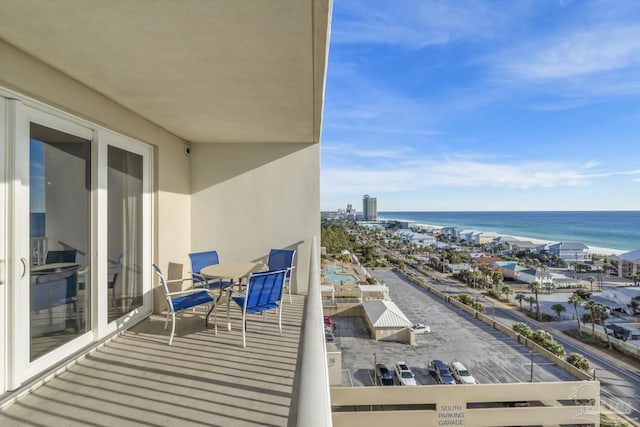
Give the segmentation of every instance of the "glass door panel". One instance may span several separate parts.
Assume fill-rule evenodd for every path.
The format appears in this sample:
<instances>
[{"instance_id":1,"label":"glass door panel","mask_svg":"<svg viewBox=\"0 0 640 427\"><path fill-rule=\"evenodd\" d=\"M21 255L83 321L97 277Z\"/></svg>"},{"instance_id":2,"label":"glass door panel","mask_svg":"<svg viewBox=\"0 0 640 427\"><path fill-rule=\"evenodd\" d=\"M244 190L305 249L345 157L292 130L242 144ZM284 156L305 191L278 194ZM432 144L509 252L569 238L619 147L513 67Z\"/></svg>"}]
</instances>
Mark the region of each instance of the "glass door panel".
<instances>
[{"instance_id":1,"label":"glass door panel","mask_svg":"<svg viewBox=\"0 0 640 427\"><path fill-rule=\"evenodd\" d=\"M29 227L31 243L30 256L30 285L29 289L30 313L30 340L29 361L35 360L90 330L91 288L89 271L91 248L91 141L32 122L30 126L29 155Z\"/></svg>"},{"instance_id":2,"label":"glass door panel","mask_svg":"<svg viewBox=\"0 0 640 427\"><path fill-rule=\"evenodd\" d=\"M107 279L108 287L108 301L104 302L108 305L108 321L112 322L127 313L143 305L143 226L143 156L110 145L108 149L107 234L108 245L107 252L109 271Z\"/></svg>"}]
</instances>

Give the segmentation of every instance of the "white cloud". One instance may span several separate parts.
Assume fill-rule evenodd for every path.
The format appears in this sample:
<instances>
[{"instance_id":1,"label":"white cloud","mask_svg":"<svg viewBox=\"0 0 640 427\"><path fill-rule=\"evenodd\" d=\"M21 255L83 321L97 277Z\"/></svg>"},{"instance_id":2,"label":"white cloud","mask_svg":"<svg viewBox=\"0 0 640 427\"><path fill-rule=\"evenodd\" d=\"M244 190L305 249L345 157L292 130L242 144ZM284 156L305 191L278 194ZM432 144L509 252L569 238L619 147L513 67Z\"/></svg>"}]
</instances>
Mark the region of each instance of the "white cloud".
<instances>
[{"instance_id":1,"label":"white cloud","mask_svg":"<svg viewBox=\"0 0 640 427\"><path fill-rule=\"evenodd\" d=\"M465 1L433 0L410 1L402 0L368 0L360 2L356 1L334 2L334 20L340 19L340 26L332 29L332 43L352 43L394 45L415 49L430 45L439 45L462 39L490 37L495 31L504 29L504 22L510 17L505 9L518 7L501 2L499 6L492 2Z\"/></svg>"},{"instance_id":2,"label":"white cloud","mask_svg":"<svg viewBox=\"0 0 640 427\"><path fill-rule=\"evenodd\" d=\"M586 162L582 165L583 170L584 169L589 169L599 165L602 163L594 160L590 160Z\"/></svg>"},{"instance_id":3,"label":"white cloud","mask_svg":"<svg viewBox=\"0 0 640 427\"><path fill-rule=\"evenodd\" d=\"M432 187L496 188L524 189L585 186L591 185L594 180L620 175L640 175L640 170L616 171L591 174L584 172L585 166L594 167L597 162L588 162L583 166L553 162L536 162L502 163L452 159L444 159L440 161L427 161L423 159L418 161L396 162L394 168L362 169L327 167L322 173L323 193L334 195L364 194L374 188L379 192L410 192Z\"/></svg>"},{"instance_id":4,"label":"white cloud","mask_svg":"<svg viewBox=\"0 0 640 427\"><path fill-rule=\"evenodd\" d=\"M621 26L604 25L562 35L543 38L521 46L516 50L503 54L499 59L502 68L514 77L535 80L562 79L570 78L640 66L640 26Z\"/></svg>"}]
</instances>

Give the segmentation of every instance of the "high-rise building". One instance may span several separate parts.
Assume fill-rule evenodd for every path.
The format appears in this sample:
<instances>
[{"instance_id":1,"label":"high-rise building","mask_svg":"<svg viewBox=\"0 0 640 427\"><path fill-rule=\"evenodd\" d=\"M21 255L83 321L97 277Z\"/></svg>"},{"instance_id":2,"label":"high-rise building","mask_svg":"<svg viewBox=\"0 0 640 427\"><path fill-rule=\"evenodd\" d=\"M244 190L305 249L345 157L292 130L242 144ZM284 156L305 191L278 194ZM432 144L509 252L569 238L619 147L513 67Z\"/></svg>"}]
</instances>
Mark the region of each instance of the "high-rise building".
<instances>
[{"instance_id":1,"label":"high-rise building","mask_svg":"<svg viewBox=\"0 0 640 427\"><path fill-rule=\"evenodd\" d=\"M363 219L366 221L377 221L377 199L368 195L363 195Z\"/></svg>"}]
</instances>

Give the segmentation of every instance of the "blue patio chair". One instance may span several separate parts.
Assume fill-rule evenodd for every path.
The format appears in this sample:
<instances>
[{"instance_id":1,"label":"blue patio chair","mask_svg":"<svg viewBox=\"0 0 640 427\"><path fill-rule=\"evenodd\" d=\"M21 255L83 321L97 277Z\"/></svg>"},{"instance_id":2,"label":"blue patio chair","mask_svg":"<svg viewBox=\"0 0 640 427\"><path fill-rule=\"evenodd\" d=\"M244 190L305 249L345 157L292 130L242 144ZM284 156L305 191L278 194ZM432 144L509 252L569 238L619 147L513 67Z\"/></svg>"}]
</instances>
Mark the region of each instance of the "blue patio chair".
<instances>
[{"instance_id":1,"label":"blue patio chair","mask_svg":"<svg viewBox=\"0 0 640 427\"><path fill-rule=\"evenodd\" d=\"M122 264L124 255L124 253L121 253L118 258L115 267L113 275L111 279L112 280L108 280L108 288L111 292L112 305L115 307L116 306L115 289L116 284L121 271Z\"/></svg>"},{"instance_id":2,"label":"blue patio chair","mask_svg":"<svg viewBox=\"0 0 640 427\"><path fill-rule=\"evenodd\" d=\"M271 310L277 310L279 316L278 320L279 334L282 335L282 309L279 309L281 303L284 283L287 270L279 270L253 273L249 278L246 286L244 295L235 296L231 298L242 311L242 329L243 347L246 348L246 315L251 314L262 313L264 318L265 312ZM227 319L229 316L229 303L227 306Z\"/></svg>"},{"instance_id":3,"label":"blue patio chair","mask_svg":"<svg viewBox=\"0 0 640 427\"><path fill-rule=\"evenodd\" d=\"M291 280L292 272L295 267L294 265L295 250L283 249L271 249L268 258L267 262L269 270L274 270L287 269L284 286L288 291L290 304L292 302L291 293Z\"/></svg>"},{"instance_id":4,"label":"blue patio chair","mask_svg":"<svg viewBox=\"0 0 640 427\"><path fill-rule=\"evenodd\" d=\"M184 310L202 305L208 306L212 304L211 308L207 312L205 319L205 326L208 326L208 319L212 312L214 313L215 334L217 334L216 307L215 299L208 289L202 288L180 291L170 292L168 285L170 283L182 283L185 279L166 280L160 269L157 265L153 264L153 268L156 274L159 278L162 284L165 293L167 306L167 315L164 328L166 328L171 315L172 328L169 345L172 345L173 338L175 333L176 313L180 312Z\"/></svg>"},{"instance_id":5,"label":"blue patio chair","mask_svg":"<svg viewBox=\"0 0 640 427\"><path fill-rule=\"evenodd\" d=\"M215 265L220 263L217 251L214 250L208 251L189 253L189 257L191 262L191 272L194 288L220 289L220 293L217 299L220 299L223 290L230 286L232 283L228 281L224 281L217 279L206 278L200 274L201 270L206 266Z\"/></svg>"}]
</instances>

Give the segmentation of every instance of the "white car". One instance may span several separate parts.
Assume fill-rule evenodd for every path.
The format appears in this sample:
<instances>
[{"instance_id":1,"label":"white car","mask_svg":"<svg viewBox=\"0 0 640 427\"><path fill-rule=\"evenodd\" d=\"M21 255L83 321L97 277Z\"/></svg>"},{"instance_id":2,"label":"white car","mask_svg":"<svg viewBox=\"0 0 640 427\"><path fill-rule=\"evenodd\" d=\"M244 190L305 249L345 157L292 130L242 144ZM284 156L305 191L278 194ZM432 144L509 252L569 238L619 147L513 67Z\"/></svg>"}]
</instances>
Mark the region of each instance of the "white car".
<instances>
[{"instance_id":1,"label":"white car","mask_svg":"<svg viewBox=\"0 0 640 427\"><path fill-rule=\"evenodd\" d=\"M477 381L475 379L462 363L457 361L453 361L448 366L450 371L452 375L455 379L457 383L462 384L477 384Z\"/></svg>"},{"instance_id":2,"label":"white car","mask_svg":"<svg viewBox=\"0 0 640 427\"><path fill-rule=\"evenodd\" d=\"M411 327L415 334L424 334L431 333L431 329L429 325L427 325L419 323L420 324L415 324Z\"/></svg>"},{"instance_id":3,"label":"white car","mask_svg":"<svg viewBox=\"0 0 640 427\"><path fill-rule=\"evenodd\" d=\"M397 362L395 366L395 372L398 379L401 384L407 386L416 386L417 384L415 376L408 366L405 362Z\"/></svg>"}]
</instances>

